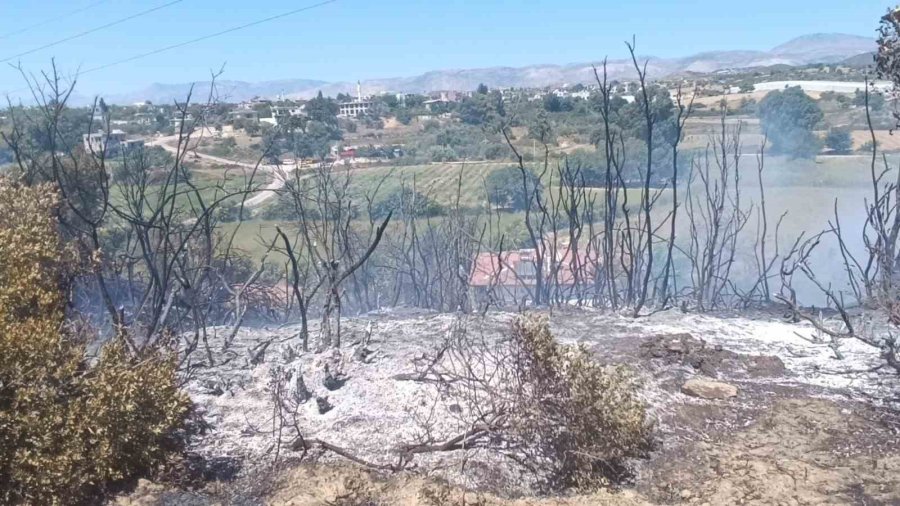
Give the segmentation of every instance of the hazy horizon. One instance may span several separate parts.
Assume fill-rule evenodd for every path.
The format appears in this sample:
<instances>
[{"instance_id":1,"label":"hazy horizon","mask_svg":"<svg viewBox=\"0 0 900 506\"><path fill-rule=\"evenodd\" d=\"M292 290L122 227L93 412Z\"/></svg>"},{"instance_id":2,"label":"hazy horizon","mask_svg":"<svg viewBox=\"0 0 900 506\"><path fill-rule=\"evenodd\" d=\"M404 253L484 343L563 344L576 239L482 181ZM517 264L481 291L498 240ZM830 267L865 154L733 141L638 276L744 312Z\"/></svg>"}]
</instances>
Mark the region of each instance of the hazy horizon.
<instances>
[{"instance_id":1,"label":"hazy horizon","mask_svg":"<svg viewBox=\"0 0 900 506\"><path fill-rule=\"evenodd\" d=\"M234 1L184 0L124 2L88 0L71 3L58 0L36 4L22 0L10 0L4 7L7 15L0 20L0 42L10 49L0 55L0 91L8 93L22 89L23 79L13 64L20 63L27 72L37 73L50 67L52 58L63 75L79 74L79 92L113 94L131 92L156 83L180 83L207 80L211 69L225 68L224 79L248 82L301 79L335 82L414 76L434 70L556 65L627 57L624 41L636 36L638 53L658 58L678 58L711 51L767 51L798 36L819 33L836 33L874 37L874 23L886 7L880 2L793 2L790 7L768 0L755 5L750 16L738 6L724 8L706 0L693 4L688 12L684 6L649 0L605 6L582 0L559 5L541 0L525 5L500 0L478 3L455 1L430 4L399 0L375 4L349 0L338 0L331 3L272 1L264 8ZM105 68L115 63L291 11L305 9L300 12Z\"/></svg>"}]
</instances>

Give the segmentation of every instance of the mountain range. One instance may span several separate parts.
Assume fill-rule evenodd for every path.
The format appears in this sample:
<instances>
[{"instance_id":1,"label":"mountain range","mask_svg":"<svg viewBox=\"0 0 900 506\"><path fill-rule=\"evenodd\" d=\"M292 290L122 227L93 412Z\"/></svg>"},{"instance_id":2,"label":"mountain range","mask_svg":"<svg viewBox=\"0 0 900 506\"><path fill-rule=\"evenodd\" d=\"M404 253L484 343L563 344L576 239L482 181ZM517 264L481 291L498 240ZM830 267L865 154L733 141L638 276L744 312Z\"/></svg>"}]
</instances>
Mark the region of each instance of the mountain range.
<instances>
[{"instance_id":1,"label":"mountain range","mask_svg":"<svg viewBox=\"0 0 900 506\"><path fill-rule=\"evenodd\" d=\"M711 51L680 58L640 57L648 62L647 70L650 78L660 78L686 72L706 73L724 69L735 69L781 65L795 66L817 63L834 63L865 58L864 54L875 51L875 39L853 35L820 33L798 37L767 51ZM419 93L443 90L473 90L482 82L490 87L539 87L594 82L592 66L601 62L588 62L569 64L542 64L519 67L496 67L472 69L435 70L416 76L366 80L362 82L363 93L370 94L384 92L407 93ZM217 81L217 88L220 99L231 102L246 100L256 96L264 97L309 98L321 91L328 97L341 93L356 93L356 82L331 82L309 79L285 79L265 82ZM127 104L147 100L155 103L170 103L177 99L183 100L192 84L165 84L155 83L142 90L104 97L108 103ZM631 60L611 60L606 63L609 79L628 79L636 76ZM193 83L196 90L208 90L209 82Z\"/></svg>"}]
</instances>

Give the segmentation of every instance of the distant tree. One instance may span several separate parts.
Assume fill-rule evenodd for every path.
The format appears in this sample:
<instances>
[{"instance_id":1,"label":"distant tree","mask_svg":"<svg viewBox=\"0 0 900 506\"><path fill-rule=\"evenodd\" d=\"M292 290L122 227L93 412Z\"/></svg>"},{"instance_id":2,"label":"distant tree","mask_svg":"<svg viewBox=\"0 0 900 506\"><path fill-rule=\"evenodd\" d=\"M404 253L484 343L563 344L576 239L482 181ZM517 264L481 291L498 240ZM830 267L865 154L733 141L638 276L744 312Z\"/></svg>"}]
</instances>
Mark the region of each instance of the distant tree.
<instances>
[{"instance_id":1,"label":"distant tree","mask_svg":"<svg viewBox=\"0 0 900 506\"><path fill-rule=\"evenodd\" d=\"M826 135L825 140L825 146L839 154L845 154L852 151L852 138L849 129L843 128L831 128Z\"/></svg>"},{"instance_id":2,"label":"distant tree","mask_svg":"<svg viewBox=\"0 0 900 506\"><path fill-rule=\"evenodd\" d=\"M367 118L376 119L383 118L389 115L391 111L390 107L386 103L382 101L374 101L366 113Z\"/></svg>"},{"instance_id":3,"label":"distant tree","mask_svg":"<svg viewBox=\"0 0 900 506\"><path fill-rule=\"evenodd\" d=\"M570 111L574 108L571 100L567 98L561 97L553 93L549 93L543 97L543 108L548 112L555 112L553 113Z\"/></svg>"},{"instance_id":4,"label":"distant tree","mask_svg":"<svg viewBox=\"0 0 900 506\"><path fill-rule=\"evenodd\" d=\"M760 101L757 110L763 130L771 141L773 151L801 158L812 158L818 153L820 142L813 132L817 124L821 122L824 116L817 103L802 91L801 87L790 87L780 91L773 91L768 94Z\"/></svg>"},{"instance_id":5,"label":"distant tree","mask_svg":"<svg viewBox=\"0 0 900 506\"><path fill-rule=\"evenodd\" d=\"M540 179L532 171L526 171L524 183L522 171L517 167L512 166L492 171L485 179L489 202L494 206L516 210L523 210L534 204L528 201L528 197L535 189L541 187Z\"/></svg>"},{"instance_id":6,"label":"distant tree","mask_svg":"<svg viewBox=\"0 0 900 506\"><path fill-rule=\"evenodd\" d=\"M457 153L452 147L435 145L428 150L428 155L431 162L447 162L456 161L458 157Z\"/></svg>"},{"instance_id":7,"label":"distant tree","mask_svg":"<svg viewBox=\"0 0 900 506\"><path fill-rule=\"evenodd\" d=\"M258 136L261 130L259 122L255 121L243 120L239 123L239 128L241 128L250 136Z\"/></svg>"},{"instance_id":8,"label":"distant tree","mask_svg":"<svg viewBox=\"0 0 900 506\"><path fill-rule=\"evenodd\" d=\"M319 122L309 121L304 130L294 132L293 141L293 149L294 153L301 157L324 158L329 154L332 143L341 140L341 133L337 126Z\"/></svg>"},{"instance_id":9,"label":"distant tree","mask_svg":"<svg viewBox=\"0 0 900 506\"><path fill-rule=\"evenodd\" d=\"M551 122L544 111L539 111L538 113L528 126L528 137L537 141L543 144L551 144L555 143L555 140Z\"/></svg>"},{"instance_id":10,"label":"distant tree","mask_svg":"<svg viewBox=\"0 0 900 506\"><path fill-rule=\"evenodd\" d=\"M409 125L413 118L412 114L406 109L402 109L397 112L395 116L398 122L405 125Z\"/></svg>"},{"instance_id":11,"label":"distant tree","mask_svg":"<svg viewBox=\"0 0 900 506\"><path fill-rule=\"evenodd\" d=\"M440 205L427 196L404 185L403 187L392 190L384 198L373 205L370 212L370 217L378 219L384 219L392 210L395 217L432 217L440 215L443 211Z\"/></svg>"},{"instance_id":12,"label":"distant tree","mask_svg":"<svg viewBox=\"0 0 900 506\"><path fill-rule=\"evenodd\" d=\"M472 97L467 98L461 102L457 111L457 115L462 122L473 125L486 126L495 122L501 117L505 115L504 103L502 97L499 92L494 91L486 94L477 93Z\"/></svg>"},{"instance_id":13,"label":"distant tree","mask_svg":"<svg viewBox=\"0 0 900 506\"><path fill-rule=\"evenodd\" d=\"M489 93L489 89L484 83L480 83L476 89L476 93L480 95L486 95Z\"/></svg>"},{"instance_id":14,"label":"distant tree","mask_svg":"<svg viewBox=\"0 0 900 506\"><path fill-rule=\"evenodd\" d=\"M751 82L744 82L740 84L739 89L740 93L750 93L754 91L755 89L754 84Z\"/></svg>"},{"instance_id":15,"label":"distant tree","mask_svg":"<svg viewBox=\"0 0 900 506\"><path fill-rule=\"evenodd\" d=\"M379 117L375 117L367 114L363 119L364 123L367 128L376 130L380 130L384 129L384 121Z\"/></svg>"},{"instance_id":16,"label":"distant tree","mask_svg":"<svg viewBox=\"0 0 900 506\"><path fill-rule=\"evenodd\" d=\"M261 104L257 104L252 107L257 113L259 118L271 118L272 114L271 105L263 103Z\"/></svg>"},{"instance_id":17,"label":"distant tree","mask_svg":"<svg viewBox=\"0 0 900 506\"><path fill-rule=\"evenodd\" d=\"M400 107L400 101L395 94L384 94L377 97L377 101L383 103L388 109L392 111Z\"/></svg>"},{"instance_id":18,"label":"distant tree","mask_svg":"<svg viewBox=\"0 0 900 506\"><path fill-rule=\"evenodd\" d=\"M320 91L317 96L309 101L306 106L306 116L291 117L275 131L270 132L270 153L276 154L287 152L293 152L296 156L306 158L325 158L329 153L333 143L342 139L342 133L337 116L339 109L336 100L324 97Z\"/></svg>"},{"instance_id":19,"label":"distant tree","mask_svg":"<svg viewBox=\"0 0 900 506\"><path fill-rule=\"evenodd\" d=\"M900 88L900 9L892 9L881 18L878 30L877 44L878 48L875 58L876 68L876 73L879 78L891 81L896 89ZM900 127L900 110L896 109L896 100L893 114L896 125Z\"/></svg>"},{"instance_id":20,"label":"distant tree","mask_svg":"<svg viewBox=\"0 0 900 506\"><path fill-rule=\"evenodd\" d=\"M642 93L636 93L634 102L628 103L623 99L615 104L611 104L611 108L618 106L618 110L614 109L617 126L629 136L640 140L646 137L646 123L643 116L644 100ZM667 89L657 85L648 85L648 95L651 113L657 126L672 120L674 113L674 104Z\"/></svg>"},{"instance_id":21,"label":"distant tree","mask_svg":"<svg viewBox=\"0 0 900 506\"><path fill-rule=\"evenodd\" d=\"M880 143L869 140L864 143L859 149L860 152L865 152L870 153L876 148L880 148Z\"/></svg>"},{"instance_id":22,"label":"distant tree","mask_svg":"<svg viewBox=\"0 0 900 506\"><path fill-rule=\"evenodd\" d=\"M742 114L755 114L757 107L757 101L754 99L745 97L741 99L739 107L739 112ZM699 103L694 105L695 109Z\"/></svg>"},{"instance_id":23,"label":"distant tree","mask_svg":"<svg viewBox=\"0 0 900 506\"><path fill-rule=\"evenodd\" d=\"M835 98L835 100L841 108L845 109L848 108L852 101L847 95L843 94L838 94Z\"/></svg>"},{"instance_id":24,"label":"distant tree","mask_svg":"<svg viewBox=\"0 0 900 506\"><path fill-rule=\"evenodd\" d=\"M337 102L333 99L324 97L320 90L317 96L307 102L305 110L310 121L318 122L324 124L337 126L337 116L339 109Z\"/></svg>"},{"instance_id":25,"label":"distant tree","mask_svg":"<svg viewBox=\"0 0 900 506\"><path fill-rule=\"evenodd\" d=\"M406 96L404 101L406 109L414 109L422 106L426 98L422 95L416 94L411 94Z\"/></svg>"},{"instance_id":26,"label":"distant tree","mask_svg":"<svg viewBox=\"0 0 900 506\"><path fill-rule=\"evenodd\" d=\"M870 110L877 112L883 110L886 101L884 96L882 93L869 91L868 102ZM859 107L864 107L866 104L866 93L858 89L854 94L852 102L853 105Z\"/></svg>"},{"instance_id":27,"label":"distant tree","mask_svg":"<svg viewBox=\"0 0 900 506\"><path fill-rule=\"evenodd\" d=\"M481 157L487 160L498 160L507 159L510 155L510 151L508 147L498 143L492 143L490 144L482 144L483 150Z\"/></svg>"}]
</instances>

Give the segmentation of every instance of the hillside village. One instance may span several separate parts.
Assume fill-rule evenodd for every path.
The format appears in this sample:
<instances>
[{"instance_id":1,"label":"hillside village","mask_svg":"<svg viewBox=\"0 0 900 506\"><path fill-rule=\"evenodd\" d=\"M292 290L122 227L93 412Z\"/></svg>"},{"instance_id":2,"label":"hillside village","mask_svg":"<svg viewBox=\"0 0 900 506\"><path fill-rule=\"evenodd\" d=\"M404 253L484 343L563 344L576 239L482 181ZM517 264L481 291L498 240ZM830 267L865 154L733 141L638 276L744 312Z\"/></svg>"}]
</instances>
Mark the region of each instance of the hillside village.
<instances>
[{"instance_id":1,"label":"hillside village","mask_svg":"<svg viewBox=\"0 0 900 506\"><path fill-rule=\"evenodd\" d=\"M422 132L461 123L461 106L475 94L476 90L447 90L424 93L368 93L358 84L356 95L342 94L328 98L334 105L341 132L340 139L332 139L325 161L356 165L460 161L474 162L506 159L508 154L499 149L473 155L469 153L452 154L451 150L432 148L430 159L411 147L421 140ZM126 135L129 149L143 141L177 134L183 121L194 127L195 117L201 116L206 138L199 149L210 154L233 156L247 163L261 155L265 137L307 117L306 100L275 97L254 97L238 103L217 102L213 111L200 111L205 105L193 104L184 112L179 105L143 103L110 106L109 124L115 135L107 136L110 148L116 148ZM836 100L837 108L847 110L859 107L865 79L871 79L870 65L817 64L803 67L779 66L756 69L727 69L708 74L689 73L653 81L653 86L663 88L673 102L692 103L694 117L716 117L721 103L726 103L729 118L754 120L754 105L770 91L797 85L816 100ZM536 88L499 88L491 90L513 107L556 112L555 121L563 125L572 117L588 115L599 88L595 83ZM563 152L590 148L590 140L576 134L560 137L558 145ZM617 97L629 103L634 101L638 86L636 81L613 82L612 88ZM869 90L892 99L891 87L883 82L872 81ZM295 163L305 158L287 151L277 155L281 163ZM95 131L89 142L86 134L84 148L98 150L101 139ZM842 117L835 126L847 126L854 130L863 130L864 125ZM307 155L305 163L317 163L317 157ZM100 113L94 111L95 123L99 123ZM864 142L859 142L853 149L862 149ZM846 115L835 110L835 116Z\"/></svg>"}]
</instances>

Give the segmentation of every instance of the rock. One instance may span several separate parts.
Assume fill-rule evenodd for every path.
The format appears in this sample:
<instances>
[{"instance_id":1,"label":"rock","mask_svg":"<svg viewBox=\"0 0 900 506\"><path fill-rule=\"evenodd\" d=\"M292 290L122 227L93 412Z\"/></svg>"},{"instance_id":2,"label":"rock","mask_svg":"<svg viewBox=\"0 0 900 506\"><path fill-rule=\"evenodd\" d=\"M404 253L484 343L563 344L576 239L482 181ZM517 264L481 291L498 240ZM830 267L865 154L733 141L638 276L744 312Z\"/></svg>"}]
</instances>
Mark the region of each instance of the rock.
<instances>
[{"instance_id":1,"label":"rock","mask_svg":"<svg viewBox=\"0 0 900 506\"><path fill-rule=\"evenodd\" d=\"M680 492L680 498L683 500L688 500L692 497L692 493L689 489L685 489Z\"/></svg>"},{"instance_id":2,"label":"rock","mask_svg":"<svg viewBox=\"0 0 900 506\"><path fill-rule=\"evenodd\" d=\"M330 391L336 390L342 387L346 382L349 379L343 375L339 372L335 374L331 372L331 371L327 363L325 366L325 375L322 381L323 386Z\"/></svg>"},{"instance_id":3,"label":"rock","mask_svg":"<svg viewBox=\"0 0 900 506\"><path fill-rule=\"evenodd\" d=\"M677 334L663 334L649 337L640 347L643 355L655 358L679 357L690 354L693 350L701 349L706 345L703 341L695 338L691 335L686 333L679 333Z\"/></svg>"},{"instance_id":4,"label":"rock","mask_svg":"<svg viewBox=\"0 0 900 506\"><path fill-rule=\"evenodd\" d=\"M333 409L333 407L326 397L316 397L316 402L319 414L324 414L328 412Z\"/></svg>"},{"instance_id":5,"label":"rock","mask_svg":"<svg viewBox=\"0 0 900 506\"><path fill-rule=\"evenodd\" d=\"M224 394L224 390L221 384L215 381L211 380L203 381L203 393L209 395L216 396L220 396Z\"/></svg>"},{"instance_id":6,"label":"rock","mask_svg":"<svg viewBox=\"0 0 900 506\"><path fill-rule=\"evenodd\" d=\"M706 399L725 399L738 396L738 388L730 384L704 379L695 378L684 383L682 387L682 393L696 397Z\"/></svg>"},{"instance_id":7,"label":"rock","mask_svg":"<svg viewBox=\"0 0 900 506\"><path fill-rule=\"evenodd\" d=\"M747 371L749 376L754 378L765 377L777 377L785 375L786 369L782 360L775 356L762 355L758 356L751 356L747 361Z\"/></svg>"},{"instance_id":8,"label":"rock","mask_svg":"<svg viewBox=\"0 0 900 506\"><path fill-rule=\"evenodd\" d=\"M719 344L709 345L704 341L685 333L680 334L666 334L651 336L641 343L640 350L642 356L656 360L661 360L667 364L678 364L689 366L703 374L712 378L754 378L783 376L786 372L783 362L776 356L739 354L725 349Z\"/></svg>"}]
</instances>

